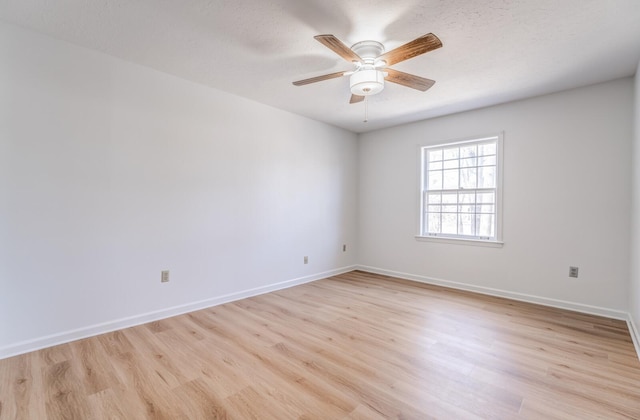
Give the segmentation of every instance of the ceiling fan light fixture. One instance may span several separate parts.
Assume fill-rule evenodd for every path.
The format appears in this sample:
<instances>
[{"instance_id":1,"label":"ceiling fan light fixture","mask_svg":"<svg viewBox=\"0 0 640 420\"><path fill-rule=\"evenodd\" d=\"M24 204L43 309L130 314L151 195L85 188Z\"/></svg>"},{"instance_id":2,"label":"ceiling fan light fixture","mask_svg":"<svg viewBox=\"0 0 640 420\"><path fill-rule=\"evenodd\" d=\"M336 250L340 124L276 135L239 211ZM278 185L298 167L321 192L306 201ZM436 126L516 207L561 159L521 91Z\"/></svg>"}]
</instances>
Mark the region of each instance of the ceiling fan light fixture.
<instances>
[{"instance_id":1,"label":"ceiling fan light fixture","mask_svg":"<svg viewBox=\"0 0 640 420\"><path fill-rule=\"evenodd\" d=\"M350 76L350 90L352 94L348 103L352 104L366 101L366 97L380 93L384 88L386 81L421 91L425 91L433 86L435 81L389 68L390 66L442 47L442 42L433 33L428 33L398 47L388 52L384 52L384 46L379 42L370 40L358 42L349 47L332 34L315 35L315 39L345 60L354 64L354 69L350 71L342 71L309 78L292 82L296 86L300 86L344 76Z\"/></svg>"},{"instance_id":2,"label":"ceiling fan light fixture","mask_svg":"<svg viewBox=\"0 0 640 420\"><path fill-rule=\"evenodd\" d=\"M357 71L350 76L350 89L352 94L360 96L368 96L376 94L380 92L384 89L384 75L381 70L371 69Z\"/></svg>"}]
</instances>

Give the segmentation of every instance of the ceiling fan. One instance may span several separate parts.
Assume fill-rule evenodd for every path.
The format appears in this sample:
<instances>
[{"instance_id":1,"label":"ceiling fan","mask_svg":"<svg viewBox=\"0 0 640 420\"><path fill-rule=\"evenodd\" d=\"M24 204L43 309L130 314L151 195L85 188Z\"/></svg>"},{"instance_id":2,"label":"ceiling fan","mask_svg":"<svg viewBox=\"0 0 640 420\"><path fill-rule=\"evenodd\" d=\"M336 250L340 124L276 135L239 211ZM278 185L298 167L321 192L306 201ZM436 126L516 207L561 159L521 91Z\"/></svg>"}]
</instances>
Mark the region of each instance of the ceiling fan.
<instances>
[{"instance_id":1,"label":"ceiling fan","mask_svg":"<svg viewBox=\"0 0 640 420\"><path fill-rule=\"evenodd\" d=\"M436 81L388 68L390 66L436 49L442 47L440 39L431 32L388 52L384 52L384 46L378 41L362 41L355 44L350 48L333 35L328 34L315 36L314 38L346 60L354 64L355 68L350 71L343 71L314 77L293 82L294 86L299 86L344 76L350 76L351 103L361 102L368 96L376 94L384 89L384 80L422 91L429 89Z\"/></svg>"}]
</instances>

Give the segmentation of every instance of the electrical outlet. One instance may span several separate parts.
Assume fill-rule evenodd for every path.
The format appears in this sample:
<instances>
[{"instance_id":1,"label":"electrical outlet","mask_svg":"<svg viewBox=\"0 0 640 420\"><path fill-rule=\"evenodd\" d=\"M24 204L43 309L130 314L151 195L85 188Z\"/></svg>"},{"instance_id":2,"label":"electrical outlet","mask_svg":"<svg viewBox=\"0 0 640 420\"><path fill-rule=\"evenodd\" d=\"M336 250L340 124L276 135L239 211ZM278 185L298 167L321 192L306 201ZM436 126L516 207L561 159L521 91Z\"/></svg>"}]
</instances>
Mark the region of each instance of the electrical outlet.
<instances>
[{"instance_id":1,"label":"electrical outlet","mask_svg":"<svg viewBox=\"0 0 640 420\"><path fill-rule=\"evenodd\" d=\"M304 256L304 264L308 264L308 256Z\"/></svg>"},{"instance_id":2,"label":"electrical outlet","mask_svg":"<svg viewBox=\"0 0 640 420\"><path fill-rule=\"evenodd\" d=\"M570 266L569 269L569 277L578 278L578 271L579 271L578 267Z\"/></svg>"},{"instance_id":3,"label":"electrical outlet","mask_svg":"<svg viewBox=\"0 0 640 420\"><path fill-rule=\"evenodd\" d=\"M342 251L345 252L346 252L347 248L347 245L345 244L343 244Z\"/></svg>"},{"instance_id":4,"label":"electrical outlet","mask_svg":"<svg viewBox=\"0 0 640 420\"><path fill-rule=\"evenodd\" d=\"M162 283L169 282L169 270L165 270L161 271L161 281Z\"/></svg>"}]
</instances>

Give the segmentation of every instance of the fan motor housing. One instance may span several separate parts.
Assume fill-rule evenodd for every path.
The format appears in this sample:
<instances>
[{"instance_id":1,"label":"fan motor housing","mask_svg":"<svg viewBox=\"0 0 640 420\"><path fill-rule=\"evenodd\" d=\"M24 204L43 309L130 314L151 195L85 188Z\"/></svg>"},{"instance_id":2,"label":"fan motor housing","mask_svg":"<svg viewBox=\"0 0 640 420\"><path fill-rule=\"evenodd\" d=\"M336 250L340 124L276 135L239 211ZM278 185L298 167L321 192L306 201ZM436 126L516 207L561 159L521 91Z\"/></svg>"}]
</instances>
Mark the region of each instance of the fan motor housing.
<instances>
[{"instance_id":1,"label":"fan motor housing","mask_svg":"<svg viewBox=\"0 0 640 420\"><path fill-rule=\"evenodd\" d=\"M353 50L358 56L362 58L365 63L370 61L371 63L384 52L384 47L382 43L375 41L369 40L365 40L357 43L351 46L351 50Z\"/></svg>"},{"instance_id":2,"label":"fan motor housing","mask_svg":"<svg viewBox=\"0 0 640 420\"><path fill-rule=\"evenodd\" d=\"M380 92L384 89L384 75L381 70L373 69L362 69L357 71L350 76L350 89L352 94L362 96L367 96L376 94Z\"/></svg>"}]
</instances>

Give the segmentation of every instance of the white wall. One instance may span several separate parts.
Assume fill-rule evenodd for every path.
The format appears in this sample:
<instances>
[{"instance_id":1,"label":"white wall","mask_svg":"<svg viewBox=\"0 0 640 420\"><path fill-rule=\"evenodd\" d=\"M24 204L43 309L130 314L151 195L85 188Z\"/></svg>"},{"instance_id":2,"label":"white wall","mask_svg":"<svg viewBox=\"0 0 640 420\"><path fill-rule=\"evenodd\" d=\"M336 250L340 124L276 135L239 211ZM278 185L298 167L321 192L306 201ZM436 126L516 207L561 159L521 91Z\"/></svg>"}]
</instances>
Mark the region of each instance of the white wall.
<instances>
[{"instance_id":1,"label":"white wall","mask_svg":"<svg viewBox=\"0 0 640 420\"><path fill-rule=\"evenodd\" d=\"M0 356L121 326L187 308L201 300L209 302L276 287L283 281L300 282L355 265L357 192L357 138L355 134L49 38L0 23L0 282ZM160 284L160 270L171 269L171 282ZM349 244L349 252L342 253L342 243ZM305 254L311 258L308 265L302 264Z\"/></svg>"},{"instance_id":2,"label":"white wall","mask_svg":"<svg viewBox=\"0 0 640 420\"><path fill-rule=\"evenodd\" d=\"M640 328L640 62L634 79L635 93L634 120L633 162L632 195L633 202L632 209L631 275L630 280L629 300L630 312L636 328ZM640 331L636 331L637 335ZM640 335L636 338L640 339Z\"/></svg>"},{"instance_id":3,"label":"white wall","mask_svg":"<svg viewBox=\"0 0 640 420\"><path fill-rule=\"evenodd\" d=\"M457 286L589 311L623 317L628 309L630 199L633 80L629 78L593 86L396 127L360 136L359 239L359 263L371 270L442 283L458 282ZM415 241L414 236L418 230L418 146L439 143L471 136L496 133L504 130L504 248L494 248ZM579 266L579 279L568 278L569 265Z\"/></svg>"}]
</instances>

